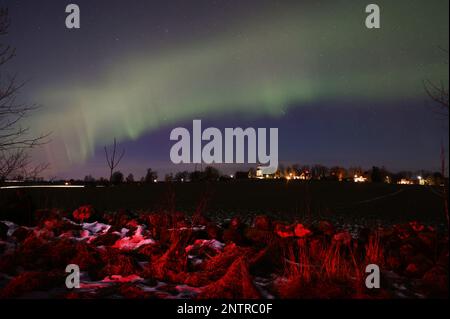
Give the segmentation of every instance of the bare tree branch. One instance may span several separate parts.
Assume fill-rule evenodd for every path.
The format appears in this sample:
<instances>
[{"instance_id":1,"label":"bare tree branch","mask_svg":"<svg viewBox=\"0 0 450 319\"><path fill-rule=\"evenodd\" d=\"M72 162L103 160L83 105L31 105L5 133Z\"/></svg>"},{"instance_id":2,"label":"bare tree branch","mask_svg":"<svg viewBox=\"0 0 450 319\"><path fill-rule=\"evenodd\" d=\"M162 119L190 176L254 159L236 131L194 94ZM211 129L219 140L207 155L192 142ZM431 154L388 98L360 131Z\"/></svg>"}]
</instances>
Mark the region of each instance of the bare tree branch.
<instances>
[{"instance_id":1,"label":"bare tree branch","mask_svg":"<svg viewBox=\"0 0 450 319\"><path fill-rule=\"evenodd\" d=\"M438 82L440 83L435 83L429 80L423 82L424 89L429 98L434 102L434 104L438 109L437 113L444 116L448 117L449 113L449 89L445 85L443 81ZM447 59L446 63L448 69L448 50L441 47L438 48L445 54Z\"/></svg>"},{"instance_id":2,"label":"bare tree branch","mask_svg":"<svg viewBox=\"0 0 450 319\"><path fill-rule=\"evenodd\" d=\"M106 159L108 166L110 169L110 182L112 181L112 177L115 169L118 166L122 159L125 153L125 150L123 150L118 158L116 158L117 152L116 154L117 146L116 138L114 138L112 153L110 157L108 150L106 146L104 147Z\"/></svg>"},{"instance_id":3,"label":"bare tree branch","mask_svg":"<svg viewBox=\"0 0 450 319\"><path fill-rule=\"evenodd\" d=\"M449 89L445 85L443 81L441 81L437 84L428 80L424 82L424 88L429 98L433 101L435 106L439 109L437 113L446 117L448 122L449 108ZM448 179L445 178L446 174L446 166L445 149L443 143L441 146L441 174L444 179L442 191L442 197L444 201L444 212L446 217L447 223L447 229L450 229L450 222L448 208ZM448 50L441 47L438 48L443 51L446 56L447 60L445 64L448 70Z\"/></svg>"},{"instance_id":4,"label":"bare tree branch","mask_svg":"<svg viewBox=\"0 0 450 319\"><path fill-rule=\"evenodd\" d=\"M18 82L15 76L3 76L0 72L0 181L12 176L20 176L24 178L34 178L49 166L46 164L41 164L33 167L27 150L48 143L49 133L36 136L31 136L29 127L25 127L21 125L23 119L32 111L36 110L39 106L33 105L21 104L16 101L18 94L25 84L24 82ZM15 49L0 42L0 67L11 60L15 55ZM0 8L0 37L7 34L10 23L8 8Z\"/></svg>"}]
</instances>

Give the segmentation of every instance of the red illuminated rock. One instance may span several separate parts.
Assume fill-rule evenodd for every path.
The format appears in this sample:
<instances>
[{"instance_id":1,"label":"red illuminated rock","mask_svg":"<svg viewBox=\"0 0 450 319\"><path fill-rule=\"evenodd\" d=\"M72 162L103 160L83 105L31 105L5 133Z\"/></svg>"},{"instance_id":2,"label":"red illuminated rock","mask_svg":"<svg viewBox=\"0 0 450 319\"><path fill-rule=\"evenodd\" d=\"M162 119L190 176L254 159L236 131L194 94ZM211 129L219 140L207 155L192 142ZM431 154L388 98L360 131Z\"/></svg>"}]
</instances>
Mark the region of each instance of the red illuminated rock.
<instances>
[{"instance_id":1,"label":"red illuminated rock","mask_svg":"<svg viewBox=\"0 0 450 319\"><path fill-rule=\"evenodd\" d=\"M94 214L94 210L92 206L90 205L86 205L78 208L73 212L73 217L76 221L80 221L81 222L89 220Z\"/></svg>"},{"instance_id":2,"label":"red illuminated rock","mask_svg":"<svg viewBox=\"0 0 450 319\"><path fill-rule=\"evenodd\" d=\"M294 237L294 231L291 225L286 225L279 223L278 222L275 226L275 232L279 237L283 238Z\"/></svg>"},{"instance_id":3,"label":"red illuminated rock","mask_svg":"<svg viewBox=\"0 0 450 319\"><path fill-rule=\"evenodd\" d=\"M302 238L308 236L312 234L312 232L303 225L304 224L299 223L295 226L294 231L294 233L296 237L298 237Z\"/></svg>"}]
</instances>

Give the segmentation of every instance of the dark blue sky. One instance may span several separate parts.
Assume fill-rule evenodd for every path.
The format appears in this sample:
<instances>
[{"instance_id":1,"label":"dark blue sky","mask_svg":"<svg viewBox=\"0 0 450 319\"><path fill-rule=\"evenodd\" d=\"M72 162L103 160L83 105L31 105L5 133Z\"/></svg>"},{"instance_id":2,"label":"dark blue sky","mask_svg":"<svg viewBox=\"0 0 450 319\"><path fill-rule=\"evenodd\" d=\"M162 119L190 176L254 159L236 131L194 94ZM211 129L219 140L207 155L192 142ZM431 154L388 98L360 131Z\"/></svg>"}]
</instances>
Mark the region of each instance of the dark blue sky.
<instances>
[{"instance_id":1,"label":"dark blue sky","mask_svg":"<svg viewBox=\"0 0 450 319\"><path fill-rule=\"evenodd\" d=\"M52 143L33 153L36 161L49 161L51 168L47 175L62 177L104 176L108 174L102 147L117 137L126 154L118 170L141 177L148 166L159 170L161 174L186 168L171 164L169 157L171 129L178 126L191 127L193 119L202 119L204 127L279 127L280 162L286 163L362 166L383 165L393 170L438 169L441 142L448 148L448 122L434 112L421 84L423 80L444 81L448 86L448 56L437 47L448 48L448 1L379 1L382 14L382 29L370 31L364 27L365 1L194 1L40 1L0 1L9 5L12 25L9 36L2 39L17 48L17 57L7 65L7 71L29 81L20 94L20 100L41 104L42 108L26 120L35 132L53 131ZM66 4L75 2L81 7L81 30L67 30L64 25ZM221 169L229 174L238 168L224 165Z\"/></svg>"}]
</instances>

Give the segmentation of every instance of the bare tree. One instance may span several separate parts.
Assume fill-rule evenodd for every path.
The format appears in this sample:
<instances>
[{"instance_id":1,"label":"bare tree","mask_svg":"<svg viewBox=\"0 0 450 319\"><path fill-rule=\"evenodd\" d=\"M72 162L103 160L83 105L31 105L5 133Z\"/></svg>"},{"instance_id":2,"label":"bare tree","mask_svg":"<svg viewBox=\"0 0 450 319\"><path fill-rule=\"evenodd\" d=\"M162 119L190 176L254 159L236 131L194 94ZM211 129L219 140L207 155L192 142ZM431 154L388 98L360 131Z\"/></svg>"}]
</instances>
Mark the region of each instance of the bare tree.
<instances>
[{"instance_id":1,"label":"bare tree","mask_svg":"<svg viewBox=\"0 0 450 319\"><path fill-rule=\"evenodd\" d=\"M442 80L437 84L428 80L424 82L424 87L427 94L434 103L434 106L438 106L438 113L447 117L448 117L449 113L449 96L448 87L446 88Z\"/></svg>"},{"instance_id":2,"label":"bare tree","mask_svg":"<svg viewBox=\"0 0 450 319\"><path fill-rule=\"evenodd\" d=\"M434 103L434 106L437 106L439 109L439 113L448 117L449 113L449 90L448 85L446 88L443 81L436 83L429 80L425 80L424 83L424 88L427 94ZM445 55L447 59L445 62L445 66L448 71L448 59L449 51L443 48L439 48Z\"/></svg>"},{"instance_id":3,"label":"bare tree","mask_svg":"<svg viewBox=\"0 0 450 319\"><path fill-rule=\"evenodd\" d=\"M424 87L426 92L430 99L435 103L432 104L438 108L437 113L444 116L448 122L449 110L449 89L447 85L447 88L442 80L437 84L429 80L424 82ZM441 145L441 153L440 157L441 165L441 173L444 179L443 187L442 192L442 197L444 201L444 207L447 223L448 228L450 228L450 222L448 208L448 179L445 178L446 174L446 165L445 148L443 142ZM448 71L448 59L449 51L445 49L440 48L446 56L447 60L445 64Z\"/></svg>"},{"instance_id":4,"label":"bare tree","mask_svg":"<svg viewBox=\"0 0 450 319\"><path fill-rule=\"evenodd\" d=\"M112 181L114 170L118 165L122 159L125 153L125 150L123 150L118 158L116 158L117 152L116 153L117 147L116 138L114 138L112 153L110 155L106 146L104 147L105 153L106 158L108 166L110 169L110 182L112 182Z\"/></svg>"},{"instance_id":5,"label":"bare tree","mask_svg":"<svg viewBox=\"0 0 450 319\"><path fill-rule=\"evenodd\" d=\"M31 159L29 155L24 149L19 149L12 152L0 152L0 180L3 180L9 177L14 176L14 177L21 176L22 179L27 180L33 180L37 178L44 171L49 167L49 163L44 163L33 165Z\"/></svg>"},{"instance_id":6,"label":"bare tree","mask_svg":"<svg viewBox=\"0 0 450 319\"><path fill-rule=\"evenodd\" d=\"M29 128L22 125L24 117L30 112L38 108L36 105L28 105L17 102L17 97L20 90L25 84L22 82L17 82L16 76L4 75L0 72L0 181L14 175L20 175L27 179L34 178L45 169L49 166L46 164L42 164L32 167L32 165L28 151L30 149L48 142L47 138L50 134L44 134L37 136L30 136ZM0 40L0 68L8 62L15 56L16 50L8 45L3 44ZM0 8L0 37L7 35L10 24L8 9L4 8Z\"/></svg>"}]
</instances>

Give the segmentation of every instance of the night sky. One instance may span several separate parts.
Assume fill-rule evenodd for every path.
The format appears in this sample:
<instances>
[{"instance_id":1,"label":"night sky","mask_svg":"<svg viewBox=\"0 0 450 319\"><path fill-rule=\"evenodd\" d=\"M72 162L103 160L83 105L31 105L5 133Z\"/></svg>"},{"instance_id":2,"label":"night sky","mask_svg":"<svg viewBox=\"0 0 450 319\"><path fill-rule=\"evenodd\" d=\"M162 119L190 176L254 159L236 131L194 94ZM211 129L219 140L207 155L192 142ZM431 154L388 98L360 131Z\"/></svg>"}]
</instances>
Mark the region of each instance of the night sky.
<instances>
[{"instance_id":1,"label":"night sky","mask_svg":"<svg viewBox=\"0 0 450 319\"><path fill-rule=\"evenodd\" d=\"M369 1L325 1L203 0L187 1L111 0L33 1L0 1L10 7L11 27L7 41L17 49L17 57L7 65L7 70L27 82L19 97L21 101L43 105L26 119L33 132L52 132L52 141L33 153L34 159L51 163L46 177L81 178L88 174L98 177L108 175L103 149L115 136L127 153L118 169L126 175L131 172L140 178L148 167L158 170L160 175L185 169L194 169L194 165L176 166L169 161L170 131L177 126L192 127L192 119L203 119L203 127L279 127L279 158L282 163L315 164L370 167L376 164L394 170L439 169L441 142L448 148L448 120L435 113L423 88L423 80L444 81L448 87L448 55L438 48L448 48L449 35L448 1L372 1L381 7L381 30L370 30L365 27L365 8ZM70 3L79 4L81 11L81 30L65 29L65 6ZM231 173L240 167L220 165L222 171Z\"/></svg>"}]
</instances>

